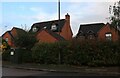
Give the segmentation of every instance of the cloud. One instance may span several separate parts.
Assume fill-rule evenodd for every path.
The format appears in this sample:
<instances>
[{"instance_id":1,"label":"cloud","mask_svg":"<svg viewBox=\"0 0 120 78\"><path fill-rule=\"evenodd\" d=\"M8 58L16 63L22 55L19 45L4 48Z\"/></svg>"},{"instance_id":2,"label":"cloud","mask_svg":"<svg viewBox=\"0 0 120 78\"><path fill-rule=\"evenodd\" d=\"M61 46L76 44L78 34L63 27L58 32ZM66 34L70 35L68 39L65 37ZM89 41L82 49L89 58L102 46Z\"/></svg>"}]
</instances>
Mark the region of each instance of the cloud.
<instances>
[{"instance_id":1,"label":"cloud","mask_svg":"<svg viewBox=\"0 0 120 78\"><path fill-rule=\"evenodd\" d=\"M70 14L71 18L71 27L73 31L74 37L77 34L80 24L91 23L101 22L105 23L109 21L108 19L105 19L109 17L109 5L113 4L110 2L77 2L79 3L75 2L71 2L70 5L66 6L62 6L61 4L61 19L64 19L65 18L65 14L68 13ZM31 7L33 8L29 8L33 11L37 11L38 13L35 15L30 17L33 18L35 22L40 22L45 21L54 20L58 19L58 13L56 12L52 13L52 14L47 12L43 9L41 9L37 7ZM66 4L68 4L67 2Z\"/></svg>"},{"instance_id":2,"label":"cloud","mask_svg":"<svg viewBox=\"0 0 120 78\"><path fill-rule=\"evenodd\" d=\"M105 23L109 21L108 19L105 19L109 17L109 5L113 3L109 2L81 2L77 3L73 2L72 5L70 5L67 9L68 12L70 12L71 18L71 25L73 30L74 36L76 35L80 26L80 24L92 23L101 22Z\"/></svg>"},{"instance_id":3,"label":"cloud","mask_svg":"<svg viewBox=\"0 0 120 78\"><path fill-rule=\"evenodd\" d=\"M43 11L43 9L39 7L32 7L28 9L34 12L38 12Z\"/></svg>"},{"instance_id":4,"label":"cloud","mask_svg":"<svg viewBox=\"0 0 120 78\"><path fill-rule=\"evenodd\" d=\"M114 3L108 2L75 2L75 0L74 1L69 3L67 2L61 3L61 19L64 19L65 18L65 14L68 13L70 14L71 18L71 27L73 31L74 37L77 34L80 24L89 23L99 22L103 22L105 23L109 20L105 18L109 17L109 5ZM30 21L32 24L38 22L47 21L54 20L58 19L58 14L57 12L51 13L50 13L44 9L44 6L43 8L39 7L31 7L30 6L29 11L34 12L34 15L23 15L25 16L21 15L17 16L14 15L14 20L18 19L22 19L20 20L25 19L21 22L25 22ZM27 8L23 7L21 7L22 10L23 8L23 10ZM66 5L67 3L67 6L64 6ZM63 5L64 3L65 5ZM21 23L20 21L19 23ZM24 21L25 20L27 21Z\"/></svg>"}]
</instances>

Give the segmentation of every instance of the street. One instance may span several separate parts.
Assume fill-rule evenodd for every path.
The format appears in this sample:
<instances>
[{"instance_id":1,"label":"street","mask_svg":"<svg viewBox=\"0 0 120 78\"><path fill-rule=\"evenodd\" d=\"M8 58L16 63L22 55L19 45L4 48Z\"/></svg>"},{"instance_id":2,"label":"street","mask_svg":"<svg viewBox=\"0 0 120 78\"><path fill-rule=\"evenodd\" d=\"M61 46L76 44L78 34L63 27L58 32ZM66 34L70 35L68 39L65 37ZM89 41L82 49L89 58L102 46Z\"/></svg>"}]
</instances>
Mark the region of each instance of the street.
<instances>
[{"instance_id":1,"label":"street","mask_svg":"<svg viewBox=\"0 0 120 78\"><path fill-rule=\"evenodd\" d=\"M51 77L51 76L56 78L59 77L63 77L61 78L66 77L71 77L75 78L73 77L86 78L92 78L90 77L95 78L97 77L98 78L119 78L116 76L111 76L107 75L109 76L105 76L103 77L103 76L99 74L100 75L96 74L98 75L92 74L78 73L74 73L60 72L53 72L39 71L27 70L19 69L7 68L3 68L2 71L2 75L3 77L1 78L15 78L19 77L22 78L20 77L24 78L28 77L29 78L38 78L42 76L43 77Z\"/></svg>"},{"instance_id":2,"label":"street","mask_svg":"<svg viewBox=\"0 0 120 78\"><path fill-rule=\"evenodd\" d=\"M5 76L81 76L84 74L76 73L67 73L57 72L53 72L39 71L27 70L19 69L7 68L3 68L2 71L2 75Z\"/></svg>"}]
</instances>

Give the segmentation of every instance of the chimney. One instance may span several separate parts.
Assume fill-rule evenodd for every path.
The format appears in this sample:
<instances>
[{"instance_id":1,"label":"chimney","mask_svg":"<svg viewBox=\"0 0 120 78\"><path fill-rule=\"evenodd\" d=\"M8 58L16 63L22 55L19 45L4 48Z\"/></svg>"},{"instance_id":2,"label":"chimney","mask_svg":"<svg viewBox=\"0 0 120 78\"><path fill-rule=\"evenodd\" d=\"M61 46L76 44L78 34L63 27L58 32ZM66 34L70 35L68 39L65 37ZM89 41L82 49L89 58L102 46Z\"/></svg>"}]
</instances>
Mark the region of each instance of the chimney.
<instances>
[{"instance_id":1,"label":"chimney","mask_svg":"<svg viewBox=\"0 0 120 78\"><path fill-rule=\"evenodd\" d=\"M67 16L66 14L65 17L66 20L70 20L70 16L67 12Z\"/></svg>"},{"instance_id":2,"label":"chimney","mask_svg":"<svg viewBox=\"0 0 120 78\"><path fill-rule=\"evenodd\" d=\"M65 19L70 25L70 16L67 12L67 15L65 15Z\"/></svg>"}]
</instances>

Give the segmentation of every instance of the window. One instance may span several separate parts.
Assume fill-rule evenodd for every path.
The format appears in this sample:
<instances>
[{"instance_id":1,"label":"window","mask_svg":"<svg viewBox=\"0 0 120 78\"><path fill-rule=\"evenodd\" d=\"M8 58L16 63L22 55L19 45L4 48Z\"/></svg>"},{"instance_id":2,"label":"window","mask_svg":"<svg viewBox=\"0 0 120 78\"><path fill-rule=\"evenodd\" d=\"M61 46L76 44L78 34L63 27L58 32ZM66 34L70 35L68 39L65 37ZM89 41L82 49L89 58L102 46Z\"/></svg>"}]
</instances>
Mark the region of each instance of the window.
<instances>
[{"instance_id":1,"label":"window","mask_svg":"<svg viewBox=\"0 0 120 78\"><path fill-rule=\"evenodd\" d=\"M107 33L105 34L106 40L110 40L111 42L112 38L112 34L111 33Z\"/></svg>"},{"instance_id":2,"label":"window","mask_svg":"<svg viewBox=\"0 0 120 78\"><path fill-rule=\"evenodd\" d=\"M4 39L8 42L8 38Z\"/></svg>"},{"instance_id":3,"label":"window","mask_svg":"<svg viewBox=\"0 0 120 78\"><path fill-rule=\"evenodd\" d=\"M56 30L57 28L58 27L54 24L51 26L51 30Z\"/></svg>"},{"instance_id":4,"label":"window","mask_svg":"<svg viewBox=\"0 0 120 78\"><path fill-rule=\"evenodd\" d=\"M34 31L32 32L37 32L37 28L35 27L34 26L32 30Z\"/></svg>"},{"instance_id":5,"label":"window","mask_svg":"<svg viewBox=\"0 0 120 78\"><path fill-rule=\"evenodd\" d=\"M86 33L95 33L91 30L90 30Z\"/></svg>"},{"instance_id":6,"label":"window","mask_svg":"<svg viewBox=\"0 0 120 78\"><path fill-rule=\"evenodd\" d=\"M46 27L45 25L44 29L48 28Z\"/></svg>"}]
</instances>

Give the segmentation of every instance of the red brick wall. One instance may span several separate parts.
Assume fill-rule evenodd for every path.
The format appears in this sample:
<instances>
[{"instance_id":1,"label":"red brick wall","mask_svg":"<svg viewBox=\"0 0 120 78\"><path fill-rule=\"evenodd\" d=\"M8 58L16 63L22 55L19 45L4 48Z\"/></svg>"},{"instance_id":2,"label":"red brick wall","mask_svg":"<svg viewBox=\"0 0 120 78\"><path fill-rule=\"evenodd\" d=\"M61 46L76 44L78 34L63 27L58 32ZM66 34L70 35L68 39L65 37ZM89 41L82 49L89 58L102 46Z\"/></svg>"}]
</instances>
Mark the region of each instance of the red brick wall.
<instances>
[{"instance_id":1,"label":"red brick wall","mask_svg":"<svg viewBox=\"0 0 120 78\"><path fill-rule=\"evenodd\" d=\"M8 42L7 42L9 46L14 46L13 43L12 39L9 33L7 32L6 32L3 37L3 38L5 41L7 37L8 38Z\"/></svg>"},{"instance_id":2,"label":"red brick wall","mask_svg":"<svg viewBox=\"0 0 120 78\"><path fill-rule=\"evenodd\" d=\"M73 35L70 25L70 16L68 15L65 16L65 21L66 21L64 25L60 34L61 36L67 40L72 40L72 35Z\"/></svg>"},{"instance_id":3,"label":"red brick wall","mask_svg":"<svg viewBox=\"0 0 120 78\"><path fill-rule=\"evenodd\" d=\"M14 42L11 36L8 32L6 32L3 37L3 39L4 39L8 38L8 42L9 46L14 47L15 47ZM17 33L15 28L14 27L11 31L11 33L13 36L14 37L15 37Z\"/></svg>"},{"instance_id":4,"label":"red brick wall","mask_svg":"<svg viewBox=\"0 0 120 78\"><path fill-rule=\"evenodd\" d=\"M40 41L38 42L45 42L49 43L53 42L57 42L59 40L56 39L44 30L43 30L39 32L36 37L38 38L36 39Z\"/></svg>"},{"instance_id":5,"label":"red brick wall","mask_svg":"<svg viewBox=\"0 0 120 78\"><path fill-rule=\"evenodd\" d=\"M110 28L109 24L106 24L98 33L98 39L101 40L106 40L105 35L107 32L111 32L112 36L112 40L115 41L117 41L119 38L118 32L114 29L112 28Z\"/></svg>"},{"instance_id":6,"label":"red brick wall","mask_svg":"<svg viewBox=\"0 0 120 78\"><path fill-rule=\"evenodd\" d=\"M11 31L11 34L15 37L17 35L17 31L14 27Z\"/></svg>"}]
</instances>

